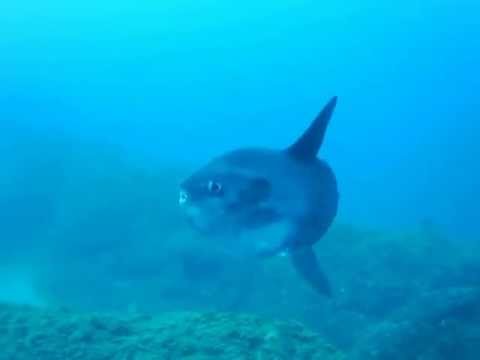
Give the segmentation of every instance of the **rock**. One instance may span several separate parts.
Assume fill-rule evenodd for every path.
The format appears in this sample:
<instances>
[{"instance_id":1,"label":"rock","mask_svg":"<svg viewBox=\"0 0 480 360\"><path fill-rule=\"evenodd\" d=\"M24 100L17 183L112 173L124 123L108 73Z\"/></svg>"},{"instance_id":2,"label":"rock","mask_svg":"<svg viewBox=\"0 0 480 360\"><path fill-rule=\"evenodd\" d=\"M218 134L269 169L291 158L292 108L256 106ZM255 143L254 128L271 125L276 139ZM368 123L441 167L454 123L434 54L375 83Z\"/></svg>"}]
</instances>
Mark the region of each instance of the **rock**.
<instances>
[{"instance_id":1,"label":"rock","mask_svg":"<svg viewBox=\"0 0 480 360\"><path fill-rule=\"evenodd\" d=\"M90 313L79 313L62 310L39 309L25 306L0 305L0 360L62 359L102 360L109 359L113 360L193 359L233 359L272 360L293 359L330 360L345 359L341 353L326 343L316 334L297 323L273 321L250 315L223 313L201 313L189 312L167 313L156 316L129 315L125 316Z\"/></svg>"},{"instance_id":2,"label":"rock","mask_svg":"<svg viewBox=\"0 0 480 360\"><path fill-rule=\"evenodd\" d=\"M395 314L392 318L377 325L360 342L349 358L356 360L402 360L407 359L446 360L450 359L477 360L480 349L480 288L452 288L444 290L428 292L415 299L407 306Z\"/></svg>"}]
</instances>

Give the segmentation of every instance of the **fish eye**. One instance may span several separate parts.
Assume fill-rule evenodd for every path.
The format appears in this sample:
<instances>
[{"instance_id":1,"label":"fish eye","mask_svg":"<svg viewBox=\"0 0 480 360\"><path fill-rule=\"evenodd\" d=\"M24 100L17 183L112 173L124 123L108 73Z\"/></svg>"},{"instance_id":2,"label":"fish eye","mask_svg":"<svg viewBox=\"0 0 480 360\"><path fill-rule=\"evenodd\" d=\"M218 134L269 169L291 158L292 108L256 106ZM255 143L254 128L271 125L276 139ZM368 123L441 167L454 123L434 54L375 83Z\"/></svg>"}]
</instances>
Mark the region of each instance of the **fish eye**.
<instances>
[{"instance_id":1,"label":"fish eye","mask_svg":"<svg viewBox=\"0 0 480 360\"><path fill-rule=\"evenodd\" d=\"M214 194L219 194L222 190L222 186L220 183L213 181L209 181L208 184L208 188L209 192L213 193Z\"/></svg>"}]
</instances>

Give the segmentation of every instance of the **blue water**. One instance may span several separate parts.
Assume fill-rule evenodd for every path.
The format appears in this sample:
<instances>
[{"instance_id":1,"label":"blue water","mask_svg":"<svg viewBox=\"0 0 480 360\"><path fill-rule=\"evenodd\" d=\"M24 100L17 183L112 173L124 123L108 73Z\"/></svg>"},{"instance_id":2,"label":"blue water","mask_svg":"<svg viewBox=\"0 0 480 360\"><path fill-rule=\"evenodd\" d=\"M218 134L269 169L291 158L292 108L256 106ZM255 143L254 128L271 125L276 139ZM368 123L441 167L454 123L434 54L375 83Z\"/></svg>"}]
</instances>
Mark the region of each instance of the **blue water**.
<instances>
[{"instance_id":1,"label":"blue water","mask_svg":"<svg viewBox=\"0 0 480 360\"><path fill-rule=\"evenodd\" d=\"M338 222L383 231L404 231L427 223L454 242L480 239L478 223L480 196L480 113L479 100L480 78L480 3L474 0L376 1L343 0L334 2L282 0L228 2L211 0L115 1L5 0L0 5L0 236L3 260L15 246L28 250L30 242L43 243L42 234L74 233L68 241L88 242L114 253L123 234L117 216L143 214L152 204L176 202L175 196L131 201L116 186L115 174L99 188L115 201L112 210L99 200L98 208L108 210L111 220L75 218L75 205L64 205L64 194L56 191L79 176L68 165L55 166L70 146L78 151L85 143L87 153L110 149L136 169L146 169L147 173L174 166L186 171L195 169L213 156L233 148L252 145L282 148L293 142L332 95L340 97L320 157L327 159L337 173L341 195ZM97 174L108 177L109 169L103 170L88 162L73 192L88 193ZM126 234L142 245L142 217ZM7 286L29 297L31 289L10 279ZM438 254L430 269L443 269L450 257ZM65 214L68 224L52 223L53 214ZM41 145L57 141L71 144L57 149ZM409 269L404 257L391 266ZM98 206L86 210L79 205L78 213L94 214ZM88 249L83 260L90 261L97 250ZM68 228L76 223L86 234ZM344 272L353 274L357 271L341 265ZM466 265L464 274L478 274ZM434 244L431 251L436 251L444 246ZM207 261L213 273L218 269ZM116 179L123 185L130 180Z\"/></svg>"},{"instance_id":2,"label":"blue water","mask_svg":"<svg viewBox=\"0 0 480 360\"><path fill-rule=\"evenodd\" d=\"M212 1L166 1L160 2L97 1L68 2L49 0L41 3L33 1L4 2L0 7L0 113L3 127L21 123L53 136L66 133L121 145L133 156L187 162L197 165L213 155L233 147L254 144L282 147L294 139L331 95L336 94L340 99L323 154L337 170L342 192L341 214L349 220L391 226L415 223L426 217L448 228L451 233L477 234L479 166L477 137L480 133L478 102L480 52L478 18L479 6L473 0L408 2L346 1L331 3L308 1L245 1L240 4Z\"/></svg>"}]
</instances>

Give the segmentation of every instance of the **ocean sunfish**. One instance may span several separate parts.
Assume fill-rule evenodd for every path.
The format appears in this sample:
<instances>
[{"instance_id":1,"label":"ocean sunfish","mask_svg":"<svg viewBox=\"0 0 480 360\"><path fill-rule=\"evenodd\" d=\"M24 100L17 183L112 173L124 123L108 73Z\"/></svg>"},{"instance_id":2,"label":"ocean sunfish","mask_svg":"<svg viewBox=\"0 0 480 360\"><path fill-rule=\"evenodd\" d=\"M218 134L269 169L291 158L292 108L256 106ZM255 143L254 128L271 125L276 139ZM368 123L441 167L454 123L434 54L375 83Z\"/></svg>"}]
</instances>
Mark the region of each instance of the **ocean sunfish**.
<instances>
[{"instance_id":1,"label":"ocean sunfish","mask_svg":"<svg viewBox=\"0 0 480 360\"><path fill-rule=\"evenodd\" d=\"M334 96L326 105L303 134L291 145L284 149L275 150L263 148L245 148L232 151L215 158L183 181L180 185L179 203L190 225L200 232L213 238L217 235L224 236L262 229L277 224L286 224L285 235L276 240L257 243L253 253L256 257L265 258L281 254L288 254L297 272L316 290L323 295L330 296L332 291L328 280L320 268L312 246L326 233L337 213L339 195L336 178L330 166L324 161L317 158L317 153L322 145L327 127L338 99Z\"/></svg>"}]
</instances>

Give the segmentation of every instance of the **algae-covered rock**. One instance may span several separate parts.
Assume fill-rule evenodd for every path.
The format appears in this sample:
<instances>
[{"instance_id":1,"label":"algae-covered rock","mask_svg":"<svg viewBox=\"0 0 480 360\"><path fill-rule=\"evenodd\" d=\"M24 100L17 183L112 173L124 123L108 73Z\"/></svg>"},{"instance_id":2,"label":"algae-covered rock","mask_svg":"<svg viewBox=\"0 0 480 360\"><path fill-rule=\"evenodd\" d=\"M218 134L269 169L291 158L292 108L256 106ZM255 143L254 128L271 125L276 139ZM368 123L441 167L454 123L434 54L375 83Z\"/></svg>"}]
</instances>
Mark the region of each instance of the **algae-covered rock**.
<instances>
[{"instance_id":1,"label":"algae-covered rock","mask_svg":"<svg viewBox=\"0 0 480 360\"><path fill-rule=\"evenodd\" d=\"M357 360L392 360L415 359L430 360L451 359L476 360L480 351L480 328L479 324L480 316L480 288L453 288L452 289L429 292L419 296L389 319L372 328L360 342L349 358Z\"/></svg>"},{"instance_id":2,"label":"algae-covered rock","mask_svg":"<svg viewBox=\"0 0 480 360\"><path fill-rule=\"evenodd\" d=\"M62 310L43 310L24 306L0 305L0 360L61 359L103 360L202 359L250 359L254 360L281 359L320 359L324 360L343 359L342 354L322 340L319 336L297 323L272 321L249 315L222 313L168 313L158 316L132 315L120 316L108 314L78 313Z\"/></svg>"}]
</instances>

